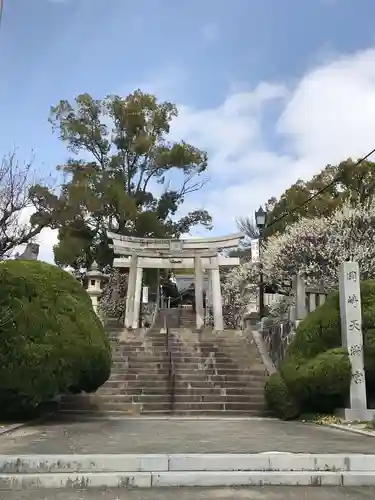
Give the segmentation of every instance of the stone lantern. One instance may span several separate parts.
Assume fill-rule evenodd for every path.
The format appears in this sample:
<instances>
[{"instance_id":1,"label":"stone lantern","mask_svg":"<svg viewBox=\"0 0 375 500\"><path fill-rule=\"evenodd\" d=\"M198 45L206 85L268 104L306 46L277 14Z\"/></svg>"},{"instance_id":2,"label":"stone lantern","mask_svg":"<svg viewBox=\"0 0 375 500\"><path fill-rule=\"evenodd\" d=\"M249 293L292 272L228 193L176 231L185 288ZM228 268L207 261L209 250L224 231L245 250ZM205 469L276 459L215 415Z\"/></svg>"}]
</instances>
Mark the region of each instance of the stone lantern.
<instances>
[{"instance_id":1,"label":"stone lantern","mask_svg":"<svg viewBox=\"0 0 375 500\"><path fill-rule=\"evenodd\" d=\"M94 311L98 314L98 299L102 292L101 285L105 278L105 274L100 271L98 264L94 261L90 269L86 274L88 280L87 291L91 299Z\"/></svg>"}]
</instances>

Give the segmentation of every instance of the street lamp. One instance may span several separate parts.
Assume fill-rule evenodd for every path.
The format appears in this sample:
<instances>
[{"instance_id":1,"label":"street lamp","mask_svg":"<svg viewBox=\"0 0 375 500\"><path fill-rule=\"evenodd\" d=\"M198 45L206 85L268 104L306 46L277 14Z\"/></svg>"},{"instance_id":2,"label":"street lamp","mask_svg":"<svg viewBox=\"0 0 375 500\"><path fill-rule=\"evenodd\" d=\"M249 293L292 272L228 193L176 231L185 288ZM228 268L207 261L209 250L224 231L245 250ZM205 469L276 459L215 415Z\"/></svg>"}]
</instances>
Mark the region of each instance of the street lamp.
<instances>
[{"instance_id":1,"label":"street lamp","mask_svg":"<svg viewBox=\"0 0 375 500\"><path fill-rule=\"evenodd\" d=\"M263 275L262 254L261 249L263 233L266 223L267 214L260 205L260 207L255 213L255 219L256 225L259 231L259 311L260 321L264 316L264 284Z\"/></svg>"},{"instance_id":2,"label":"street lamp","mask_svg":"<svg viewBox=\"0 0 375 500\"><path fill-rule=\"evenodd\" d=\"M255 213L255 219L256 225L260 232L260 234L263 230L266 224L266 222L267 212L263 210L262 206L260 206L258 210Z\"/></svg>"}]
</instances>

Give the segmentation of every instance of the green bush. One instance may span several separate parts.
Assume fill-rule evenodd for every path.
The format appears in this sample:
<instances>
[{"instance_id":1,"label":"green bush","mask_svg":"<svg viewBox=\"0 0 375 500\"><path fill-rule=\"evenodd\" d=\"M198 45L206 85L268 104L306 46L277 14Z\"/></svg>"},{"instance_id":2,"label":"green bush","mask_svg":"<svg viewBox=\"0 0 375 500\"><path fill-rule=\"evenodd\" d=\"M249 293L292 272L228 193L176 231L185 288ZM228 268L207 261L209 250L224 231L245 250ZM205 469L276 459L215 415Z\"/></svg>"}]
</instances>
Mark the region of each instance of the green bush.
<instances>
[{"instance_id":1,"label":"green bush","mask_svg":"<svg viewBox=\"0 0 375 500\"><path fill-rule=\"evenodd\" d=\"M300 413L296 403L293 399L287 386L280 374L281 373L276 372L269 377L265 386L265 397L268 408L279 418L285 420L289 420L297 417Z\"/></svg>"},{"instance_id":2,"label":"green bush","mask_svg":"<svg viewBox=\"0 0 375 500\"><path fill-rule=\"evenodd\" d=\"M334 292L327 299L325 303L307 316L300 324L285 357L280 366L280 377L284 385L278 380L278 384L284 394L289 394L289 400L296 401L295 405L303 413L316 412L332 412L337 408L345 405L349 391L351 376L351 367L347 352L342 348L339 300L339 292ZM375 280L370 280L361 283L362 319L362 327L364 338L364 354L367 389L370 395L375 392ZM282 415L284 411L284 400L273 397L272 409L276 415ZM268 384L265 393L268 402L270 400Z\"/></svg>"},{"instance_id":3,"label":"green bush","mask_svg":"<svg viewBox=\"0 0 375 500\"><path fill-rule=\"evenodd\" d=\"M6 408L11 412L35 407L61 393L66 392L94 391L106 381L110 374L111 359L109 343L99 319L93 310L91 300L80 283L68 273L52 265L36 261L13 260L0 263L0 398L1 408Z\"/></svg>"},{"instance_id":4,"label":"green bush","mask_svg":"<svg viewBox=\"0 0 375 500\"><path fill-rule=\"evenodd\" d=\"M315 412L326 412L328 413L345 404L351 377L351 366L347 352L340 348L336 348L317 355L316 357L301 364L286 363L281 366L281 375L290 392L292 397L297 401L299 406L304 413Z\"/></svg>"}]
</instances>

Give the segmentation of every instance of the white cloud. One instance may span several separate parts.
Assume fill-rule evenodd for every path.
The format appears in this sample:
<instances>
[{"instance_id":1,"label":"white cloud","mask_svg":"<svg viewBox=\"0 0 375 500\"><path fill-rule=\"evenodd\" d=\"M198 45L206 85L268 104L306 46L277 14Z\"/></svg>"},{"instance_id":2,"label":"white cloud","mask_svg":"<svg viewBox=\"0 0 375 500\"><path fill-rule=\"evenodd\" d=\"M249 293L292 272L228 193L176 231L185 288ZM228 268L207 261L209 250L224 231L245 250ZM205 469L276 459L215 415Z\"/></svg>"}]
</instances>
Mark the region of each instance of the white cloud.
<instances>
[{"instance_id":1,"label":"white cloud","mask_svg":"<svg viewBox=\"0 0 375 500\"><path fill-rule=\"evenodd\" d=\"M249 215L272 196L277 196L299 178L308 179L327 164L337 162L349 156L356 158L375 148L375 50L367 50L322 64L307 72L292 89L281 83L261 82L252 90L233 90L219 107L196 110L181 103L179 117L174 124L172 131L174 136L182 138L208 150L210 155L210 184L193 199L188 199L183 208L184 212L190 209L206 208L213 214L216 234L236 231L235 220L237 216ZM264 113L276 103L281 107L280 115L276 121L264 128ZM42 238L46 255L47 247L51 248L54 236L46 233Z\"/></svg>"},{"instance_id":2,"label":"white cloud","mask_svg":"<svg viewBox=\"0 0 375 500\"><path fill-rule=\"evenodd\" d=\"M210 166L211 182L199 199L189 202L189 208L198 207L207 209L214 215L215 233L223 233L235 230L235 218L240 215L251 215L258 206L265 203L271 196L277 196L299 178L308 179L327 164L337 162L350 156L356 159L371 150L375 145L375 50L366 50L319 66L306 73L294 87L289 89L279 84L261 83L255 89L230 94L221 105L214 109L196 110L184 106L174 128L176 134L208 150L210 154ZM276 99L283 110L274 124L268 124L264 131L264 114L268 107L274 104Z\"/></svg>"},{"instance_id":3,"label":"white cloud","mask_svg":"<svg viewBox=\"0 0 375 500\"><path fill-rule=\"evenodd\" d=\"M35 243L39 243L39 260L40 260L52 263L54 262L53 255L53 247L57 244L58 240L58 230L53 230L49 228L46 228L41 231L41 233L34 238ZM19 218L17 220L17 225L21 227L22 226L27 225L31 217L36 210L32 207L28 207L21 211ZM15 248L9 255L14 255L17 253L22 253L24 250L26 245L21 245Z\"/></svg>"},{"instance_id":4,"label":"white cloud","mask_svg":"<svg viewBox=\"0 0 375 500\"><path fill-rule=\"evenodd\" d=\"M52 263L54 262L53 253L53 248L58 242L58 231L47 228L43 229L36 239L36 242L40 244L39 253L39 260L40 260Z\"/></svg>"}]
</instances>

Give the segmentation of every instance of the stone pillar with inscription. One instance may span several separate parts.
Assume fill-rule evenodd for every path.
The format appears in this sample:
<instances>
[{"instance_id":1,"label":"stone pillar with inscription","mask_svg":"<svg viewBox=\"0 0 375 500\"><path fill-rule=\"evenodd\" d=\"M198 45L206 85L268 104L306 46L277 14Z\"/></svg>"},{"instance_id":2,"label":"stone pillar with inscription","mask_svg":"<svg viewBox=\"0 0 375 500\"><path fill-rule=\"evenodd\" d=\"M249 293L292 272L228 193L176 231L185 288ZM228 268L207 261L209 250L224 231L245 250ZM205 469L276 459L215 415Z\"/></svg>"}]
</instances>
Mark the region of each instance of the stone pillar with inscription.
<instances>
[{"instance_id":1,"label":"stone pillar with inscription","mask_svg":"<svg viewBox=\"0 0 375 500\"><path fill-rule=\"evenodd\" d=\"M340 265L339 276L340 310L342 343L343 347L348 350L349 357L352 368L352 376L350 388L350 407L339 411L339 415L346 420L366 420L368 417L365 376L364 367L363 344L361 304L360 287L360 276L358 262L345 262Z\"/></svg>"},{"instance_id":2,"label":"stone pillar with inscription","mask_svg":"<svg viewBox=\"0 0 375 500\"><path fill-rule=\"evenodd\" d=\"M203 292L203 285L204 281L203 279L202 258L199 256L195 256L194 260L195 272L195 295L196 317L196 326L199 331L204 325L204 315Z\"/></svg>"},{"instance_id":3,"label":"stone pillar with inscription","mask_svg":"<svg viewBox=\"0 0 375 500\"><path fill-rule=\"evenodd\" d=\"M137 273L137 266L138 258L136 254L133 254L130 260L129 271L127 292L125 314L125 328L132 328L133 323L134 303L136 285Z\"/></svg>"}]
</instances>

